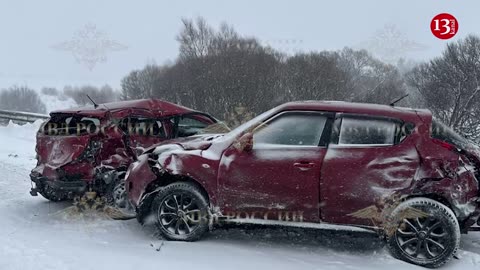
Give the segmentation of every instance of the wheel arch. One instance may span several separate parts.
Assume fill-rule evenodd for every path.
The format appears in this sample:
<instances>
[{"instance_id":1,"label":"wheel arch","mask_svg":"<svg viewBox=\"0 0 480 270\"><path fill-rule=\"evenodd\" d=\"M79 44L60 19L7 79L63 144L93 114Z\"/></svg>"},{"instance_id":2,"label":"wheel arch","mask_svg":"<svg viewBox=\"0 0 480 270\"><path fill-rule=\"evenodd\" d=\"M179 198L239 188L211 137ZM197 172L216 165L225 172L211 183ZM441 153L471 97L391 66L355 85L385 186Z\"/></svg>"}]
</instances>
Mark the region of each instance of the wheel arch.
<instances>
[{"instance_id":1,"label":"wheel arch","mask_svg":"<svg viewBox=\"0 0 480 270\"><path fill-rule=\"evenodd\" d=\"M434 193L426 193L424 194L412 195L407 197L406 200L414 198L428 198L443 204L455 213L454 209L452 206L452 205L449 200L445 197L441 195Z\"/></svg>"},{"instance_id":2,"label":"wheel arch","mask_svg":"<svg viewBox=\"0 0 480 270\"><path fill-rule=\"evenodd\" d=\"M468 232L468 227L465 223L468 219L469 218L461 219L459 218L457 213L451 202L444 196L434 193L427 193L425 194L413 195L406 198L406 200L414 198L428 198L443 204L444 205L451 210L455 215L459 223L460 227L462 233L465 234Z\"/></svg>"},{"instance_id":3,"label":"wheel arch","mask_svg":"<svg viewBox=\"0 0 480 270\"><path fill-rule=\"evenodd\" d=\"M209 195L205 187L197 180L190 176L178 175L174 175L167 173L165 173L147 185L145 189L144 193L137 209L137 219L141 224L145 224L146 217L148 216L150 212L151 204L156 195L161 189L163 187L175 182L186 182L191 184L197 187L205 197L209 205L211 200Z\"/></svg>"}]
</instances>

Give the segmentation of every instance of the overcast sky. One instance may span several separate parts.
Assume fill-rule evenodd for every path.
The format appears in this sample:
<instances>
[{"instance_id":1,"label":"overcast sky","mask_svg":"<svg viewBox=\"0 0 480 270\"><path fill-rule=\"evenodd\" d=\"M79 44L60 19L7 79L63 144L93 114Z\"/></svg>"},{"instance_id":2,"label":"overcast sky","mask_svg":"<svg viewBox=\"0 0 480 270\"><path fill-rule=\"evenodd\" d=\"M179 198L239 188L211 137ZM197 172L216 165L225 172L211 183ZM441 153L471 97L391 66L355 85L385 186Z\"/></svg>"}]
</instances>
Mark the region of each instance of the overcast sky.
<instances>
[{"instance_id":1,"label":"overcast sky","mask_svg":"<svg viewBox=\"0 0 480 270\"><path fill-rule=\"evenodd\" d=\"M234 1L195 0L183 1L121 1L117 0L99 1L48 1L14 1L0 0L0 89L14 84L34 87L51 86L62 88L65 84L76 85L90 84L101 85L107 83L118 88L121 78L133 69L142 68L145 64L154 62L160 64L174 60L177 54L178 46L175 37L181 26L181 18L192 18L202 15L213 27L224 21L232 25L242 35L257 37L266 44L291 53L299 51L340 49L346 46L359 47L368 46L387 24L418 48L403 51L401 56L419 60L429 59L440 54L447 42L434 37L430 31L430 20L439 13L447 12L455 16L459 23L459 31L453 41L472 33L480 34L480 0L402 0L394 1L380 0L284 1L278 0L252 1L248 0ZM98 33L98 39L107 42L92 45L91 38L84 39L82 33L89 37ZM85 51L95 45L96 50Z\"/></svg>"}]
</instances>

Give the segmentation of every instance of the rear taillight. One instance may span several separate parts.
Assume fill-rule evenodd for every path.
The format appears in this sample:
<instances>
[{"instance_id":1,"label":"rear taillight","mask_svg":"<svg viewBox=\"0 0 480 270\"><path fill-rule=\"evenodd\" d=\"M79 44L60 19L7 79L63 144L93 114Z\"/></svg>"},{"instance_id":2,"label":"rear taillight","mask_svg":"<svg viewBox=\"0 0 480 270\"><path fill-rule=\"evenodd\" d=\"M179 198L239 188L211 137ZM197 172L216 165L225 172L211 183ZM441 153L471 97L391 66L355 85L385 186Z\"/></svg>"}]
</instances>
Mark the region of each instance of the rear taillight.
<instances>
[{"instance_id":1,"label":"rear taillight","mask_svg":"<svg viewBox=\"0 0 480 270\"><path fill-rule=\"evenodd\" d=\"M432 140L435 144L439 145L444 148L451 151L457 152L457 148L453 145L449 143L438 139L432 138Z\"/></svg>"}]
</instances>

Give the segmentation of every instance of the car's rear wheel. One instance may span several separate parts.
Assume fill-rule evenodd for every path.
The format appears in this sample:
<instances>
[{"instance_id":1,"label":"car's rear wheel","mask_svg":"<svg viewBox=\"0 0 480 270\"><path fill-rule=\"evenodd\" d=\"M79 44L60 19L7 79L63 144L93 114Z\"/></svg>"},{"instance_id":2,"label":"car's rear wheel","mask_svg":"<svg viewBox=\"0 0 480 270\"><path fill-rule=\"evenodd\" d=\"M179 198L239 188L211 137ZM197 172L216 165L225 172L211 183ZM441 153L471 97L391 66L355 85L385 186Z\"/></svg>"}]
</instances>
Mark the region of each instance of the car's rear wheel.
<instances>
[{"instance_id":1,"label":"car's rear wheel","mask_svg":"<svg viewBox=\"0 0 480 270\"><path fill-rule=\"evenodd\" d=\"M208 230L209 222L208 202L206 197L197 186L187 182L175 182L164 187L156 196L152 203L152 214L155 216L156 224L162 236L168 240L193 241L197 240Z\"/></svg>"},{"instance_id":2,"label":"car's rear wheel","mask_svg":"<svg viewBox=\"0 0 480 270\"><path fill-rule=\"evenodd\" d=\"M396 230L393 235L389 236L387 240L388 247L393 256L399 259L418 265L431 268L436 268L448 262L454 255L459 247L460 239L460 229L459 224L453 211L446 206L436 201L425 198L415 198L401 203L392 213L393 219L399 221ZM402 216L409 207L420 210L428 215L428 217L404 218Z\"/></svg>"}]
</instances>

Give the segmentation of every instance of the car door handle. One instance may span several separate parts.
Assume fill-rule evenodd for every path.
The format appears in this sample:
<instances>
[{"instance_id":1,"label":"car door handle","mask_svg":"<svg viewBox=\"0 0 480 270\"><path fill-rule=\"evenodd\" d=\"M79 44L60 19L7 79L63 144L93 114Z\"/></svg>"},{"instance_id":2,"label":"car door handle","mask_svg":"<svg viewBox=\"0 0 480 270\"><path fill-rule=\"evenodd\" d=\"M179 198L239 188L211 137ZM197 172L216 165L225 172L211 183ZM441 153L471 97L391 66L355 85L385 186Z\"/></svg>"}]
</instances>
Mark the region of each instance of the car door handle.
<instances>
[{"instance_id":1,"label":"car door handle","mask_svg":"<svg viewBox=\"0 0 480 270\"><path fill-rule=\"evenodd\" d=\"M307 162L297 162L293 164L293 166L303 171L309 170L310 169L314 167L315 165L315 163Z\"/></svg>"}]
</instances>

